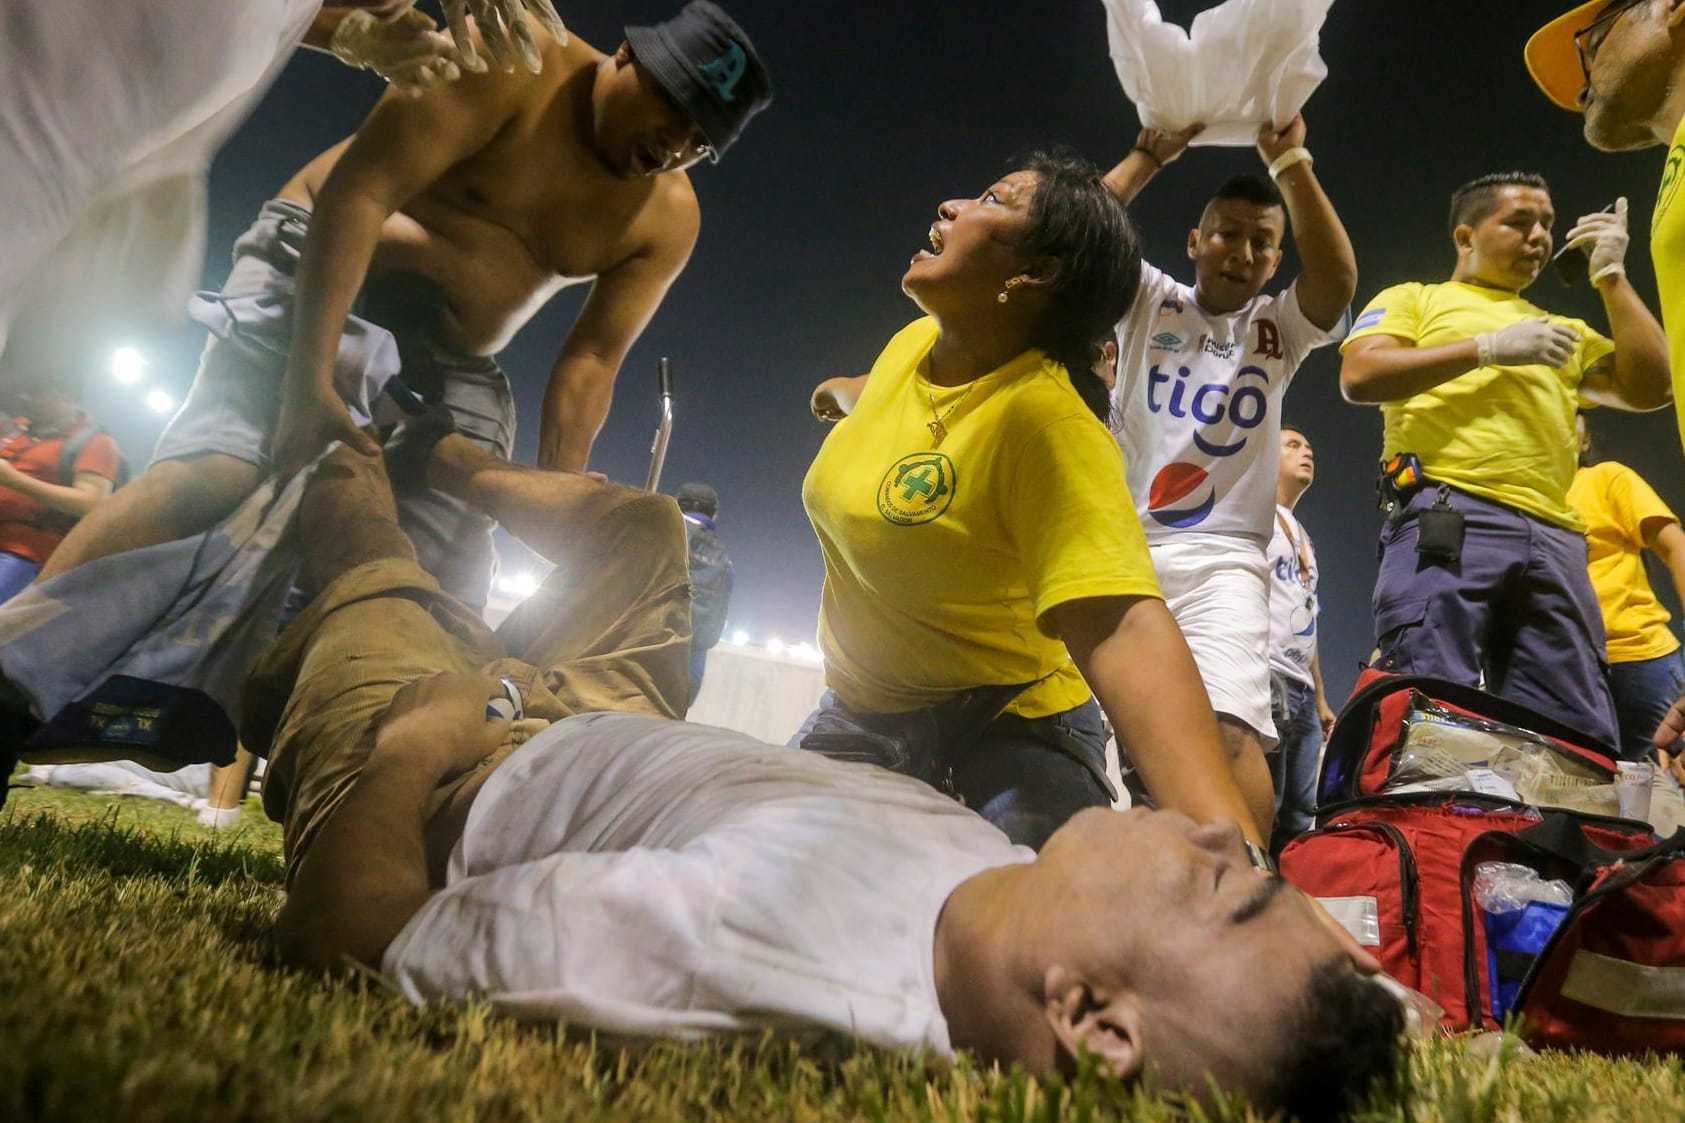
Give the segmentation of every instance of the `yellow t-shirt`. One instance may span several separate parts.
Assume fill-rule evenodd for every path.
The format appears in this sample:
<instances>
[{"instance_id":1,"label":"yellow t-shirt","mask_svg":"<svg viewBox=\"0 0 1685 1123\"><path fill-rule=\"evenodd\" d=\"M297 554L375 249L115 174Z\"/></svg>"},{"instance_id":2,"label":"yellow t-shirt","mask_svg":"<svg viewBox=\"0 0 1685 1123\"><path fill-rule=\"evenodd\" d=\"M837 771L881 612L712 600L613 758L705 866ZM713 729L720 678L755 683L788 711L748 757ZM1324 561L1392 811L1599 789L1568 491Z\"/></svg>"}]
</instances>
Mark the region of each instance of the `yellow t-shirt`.
<instances>
[{"instance_id":1,"label":"yellow t-shirt","mask_svg":"<svg viewBox=\"0 0 1685 1123\"><path fill-rule=\"evenodd\" d=\"M819 626L828 684L850 708L893 713L928 706L973 687L1036 681L1007 708L1028 718L1057 713L1086 702L1091 693L1045 617L1056 606L1082 597L1160 595L1143 531L1133 510L1118 444L1078 397L1062 367L1034 350L964 387L937 387L924 378L938 326L927 317L898 332L878 358L855 410L830 432L804 480L803 501L822 548L826 570ZM928 423L939 416L949 432L936 449Z\"/></svg>"},{"instance_id":2,"label":"yellow t-shirt","mask_svg":"<svg viewBox=\"0 0 1685 1123\"><path fill-rule=\"evenodd\" d=\"M1598 598L1607 634L1607 658L1612 664L1659 658L1681 646L1667 626L1670 615L1658 601L1648 580L1642 558L1644 521L1652 519L1679 521L1649 485L1629 467L1608 460L1577 472L1567 498L1587 524L1590 577Z\"/></svg>"},{"instance_id":3,"label":"yellow t-shirt","mask_svg":"<svg viewBox=\"0 0 1685 1123\"><path fill-rule=\"evenodd\" d=\"M1574 421L1583 373L1615 349L1613 343L1580 319L1551 315L1551 320L1580 333L1575 353L1561 369L1538 364L1507 367L1477 367L1422 394L1382 404L1385 459L1403 451L1417 454L1428 477L1574 531L1584 528L1565 498L1578 461ZM1371 301L1343 343L1342 352L1356 339L1390 334L1424 348L1459 341L1548 313L1517 295L1454 281L1440 284L1405 283L1384 290Z\"/></svg>"},{"instance_id":4,"label":"yellow t-shirt","mask_svg":"<svg viewBox=\"0 0 1685 1123\"><path fill-rule=\"evenodd\" d=\"M1651 251L1658 288L1664 328L1669 342L1676 414L1683 446L1685 439L1685 360L1685 204L1678 201L1681 185L1685 178L1685 119L1682 119L1667 156L1652 219Z\"/></svg>"}]
</instances>

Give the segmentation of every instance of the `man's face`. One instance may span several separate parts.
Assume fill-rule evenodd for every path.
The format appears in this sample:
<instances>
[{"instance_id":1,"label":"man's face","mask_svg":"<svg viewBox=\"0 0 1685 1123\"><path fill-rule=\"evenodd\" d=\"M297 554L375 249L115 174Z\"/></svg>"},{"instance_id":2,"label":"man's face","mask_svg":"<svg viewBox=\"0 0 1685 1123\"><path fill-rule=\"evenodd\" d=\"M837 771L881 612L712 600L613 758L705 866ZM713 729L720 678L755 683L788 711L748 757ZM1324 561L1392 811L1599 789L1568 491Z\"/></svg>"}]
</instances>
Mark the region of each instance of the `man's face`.
<instances>
[{"instance_id":1,"label":"man's face","mask_svg":"<svg viewBox=\"0 0 1685 1123\"><path fill-rule=\"evenodd\" d=\"M1585 137L1596 148L1612 151L1640 148L1670 141L1673 122L1661 120L1685 46L1685 30L1672 24L1685 10L1667 0L1613 0L1576 40L1589 81L1581 96Z\"/></svg>"},{"instance_id":2,"label":"man's face","mask_svg":"<svg viewBox=\"0 0 1685 1123\"><path fill-rule=\"evenodd\" d=\"M709 155L711 150L699 129L653 76L633 59L629 47L624 43L616 54L604 62L593 90L593 141L599 157L613 173L624 178L645 177L690 167Z\"/></svg>"},{"instance_id":3,"label":"man's face","mask_svg":"<svg viewBox=\"0 0 1685 1123\"><path fill-rule=\"evenodd\" d=\"M1199 825L1180 813L1137 809L1124 814L1095 809L1078 815L1051 838L1036 860L1069 887L1068 942L1050 953L1090 986L1094 1003L1137 1003L1142 1072L1149 1085L1200 1090L1209 1077L1226 1089L1245 1091L1268 1087L1278 1047L1271 1035L1303 995L1316 969L1347 956L1339 940L1305 895L1277 878L1262 875L1251 866L1239 830L1231 823Z\"/></svg>"},{"instance_id":4,"label":"man's face","mask_svg":"<svg viewBox=\"0 0 1685 1123\"><path fill-rule=\"evenodd\" d=\"M1477 223L1460 225L1454 235L1463 263L1462 276L1492 287L1518 292L1531 285L1550 258L1555 215L1549 194L1541 189L1528 186L1507 186L1499 188L1494 209Z\"/></svg>"},{"instance_id":5,"label":"man's face","mask_svg":"<svg viewBox=\"0 0 1685 1123\"><path fill-rule=\"evenodd\" d=\"M1279 481L1290 484L1300 493L1314 482L1314 455L1310 444L1304 436L1295 430L1283 429L1280 438Z\"/></svg>"},{"instance_id":6,"label":"man's face","mask_svg":"<svg viewBox=\"0 0 1685 1123\"><path fill-rule=\"evenodd\" d=\"M1279 266L1282 255L1280 248L1285 231L1285 212L1278 206L1252 203L1238 199L1220 199L1209 204L1198 228L1188 235L1188 256L1193 260L1201 303L1210 311L1222 313L1236 311L1257 296Z\"/></svg>"}]
</instances>

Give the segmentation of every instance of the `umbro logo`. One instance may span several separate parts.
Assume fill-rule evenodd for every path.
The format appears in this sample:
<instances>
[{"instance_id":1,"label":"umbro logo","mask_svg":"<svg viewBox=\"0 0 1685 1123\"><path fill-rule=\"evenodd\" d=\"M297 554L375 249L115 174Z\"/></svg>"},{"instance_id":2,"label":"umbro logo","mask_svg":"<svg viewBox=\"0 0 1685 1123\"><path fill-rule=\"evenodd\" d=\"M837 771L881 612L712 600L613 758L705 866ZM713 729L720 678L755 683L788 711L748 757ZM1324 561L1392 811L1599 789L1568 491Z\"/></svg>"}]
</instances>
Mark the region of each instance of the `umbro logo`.
<instances>
[{"instance_id":1,"label":"umbro logo","mask_svg":"<svg viewBox=\"0 0 1685 1123\"><path fill-rule=\"evenodd\" d=\"M1183 338L1165 330L1150 338L1152 349L1173 350L1180 348L1185 342Z\"/></svg>"}]
</instances>

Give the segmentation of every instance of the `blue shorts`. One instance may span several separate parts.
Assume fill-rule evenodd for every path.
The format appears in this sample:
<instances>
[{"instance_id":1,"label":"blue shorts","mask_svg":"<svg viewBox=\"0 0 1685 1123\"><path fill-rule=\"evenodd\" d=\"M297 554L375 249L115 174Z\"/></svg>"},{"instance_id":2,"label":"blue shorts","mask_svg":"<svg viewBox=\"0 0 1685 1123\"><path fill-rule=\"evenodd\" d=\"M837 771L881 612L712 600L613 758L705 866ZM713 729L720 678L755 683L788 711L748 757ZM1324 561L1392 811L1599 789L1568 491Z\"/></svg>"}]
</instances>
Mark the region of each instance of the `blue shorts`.
<instances>
[{"instance_id":1,"label":"blue shorts","mask_svg":"<svg viewBox=\"0 0 1685 1123\"><path fill-rule=\"evenodd\" d=\"M270 441L278 419L292 320L293 276L308 230L310 210L287 200L265 202L255 223L235 244L233 269L221 292L197 294L189 314L212 333L186 401L159 438L152 459L159 461L219 452L270 471ZM401 286L383 278L371 280L339 339L335 384L358 424L399 419L398 407L381 395L395 375L428 401L443 402L458 432L505 460L513 453L515 409L507 378L492 358L458 355L438 342L430 329L437 302L422 283L410 283L411 292L394 299L390 291ZM461 502L431 489L398 487L400 524L411 537L422 565L452 595L478 610L486 603L495 558L491 520ZM404 439L401 424L388 447Z\"/></svg>"},{"instance_id":2,"label":"blue shorts","mask_svg":"<svg viewBox=\"0 0 1685 1123\"><path fill-rule=\"evenodd\" d=\"M1619 739L1605 658L1605 630L1588 571L1585 535L1534 518L1506 505L1450 490L1449 503L1465 517L1465 533L1458 562L1427 559L1416 551L1419 512L1434 504L1439 487L1431 485L1419 489L1383 528L1380 541L1380 566L1373 598L1376 633L1376 666L1389 672L1434 676L1482 688L1554 718L1613 752Z\"/></svg>"}]
</instances>

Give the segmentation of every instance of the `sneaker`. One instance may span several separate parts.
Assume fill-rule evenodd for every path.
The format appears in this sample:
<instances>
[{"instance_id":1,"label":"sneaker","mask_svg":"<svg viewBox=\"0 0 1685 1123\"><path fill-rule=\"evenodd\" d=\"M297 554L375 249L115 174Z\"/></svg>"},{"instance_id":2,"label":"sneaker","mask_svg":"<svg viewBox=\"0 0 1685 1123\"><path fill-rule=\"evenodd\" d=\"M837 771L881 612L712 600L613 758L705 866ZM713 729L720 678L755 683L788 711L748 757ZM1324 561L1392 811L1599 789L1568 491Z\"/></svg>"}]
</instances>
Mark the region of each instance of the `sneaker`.
<instances>
[{"instance_id":1,"label":"sneaker","mask_svg":"<svg viewBox=\"0 0 1685 1123\"><path fill-rule=\"evenodd\" d=\"M211 806L206 799L194 799L191 806L196 812L197 821L202 825L215 830L231 828L238 823L242 811L238 805L231 808L218 808Z\"/></svg>"}]
</instances>

